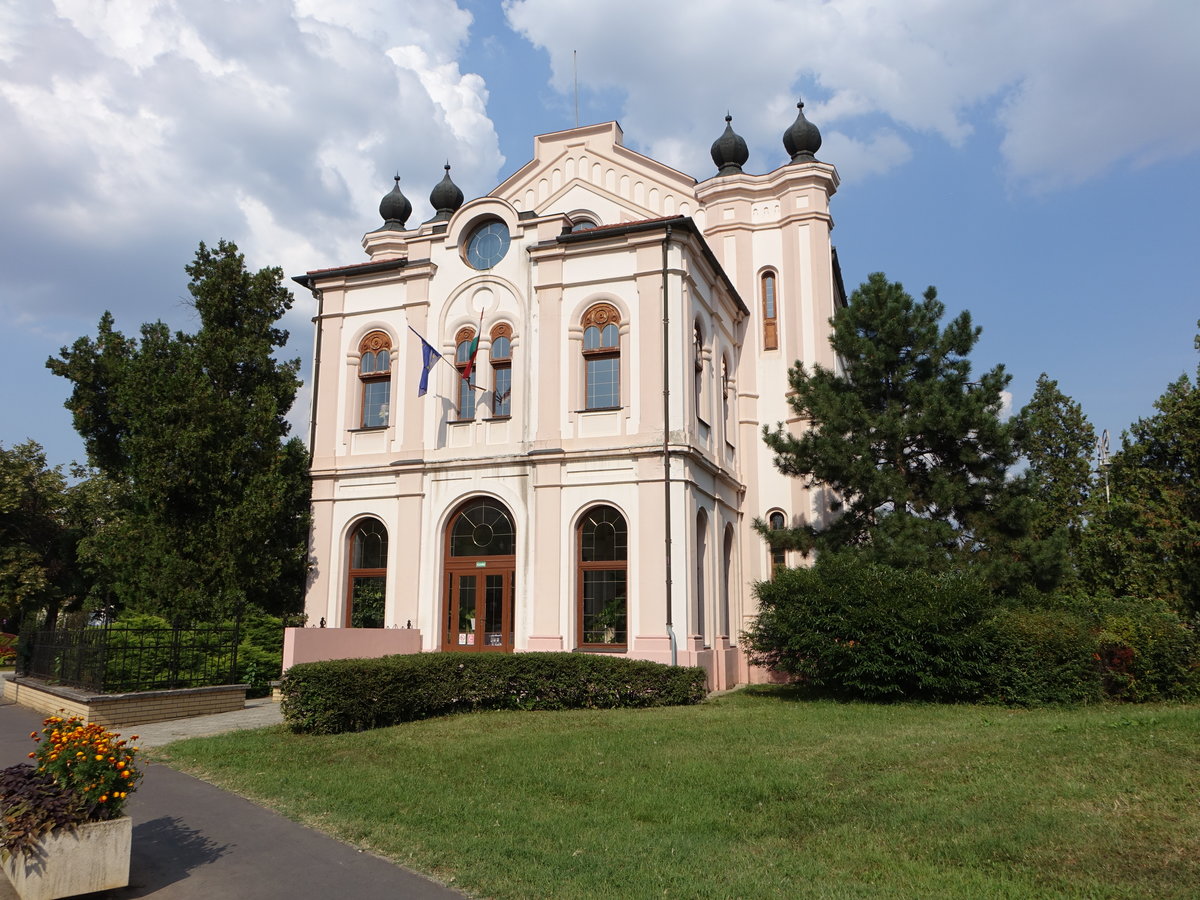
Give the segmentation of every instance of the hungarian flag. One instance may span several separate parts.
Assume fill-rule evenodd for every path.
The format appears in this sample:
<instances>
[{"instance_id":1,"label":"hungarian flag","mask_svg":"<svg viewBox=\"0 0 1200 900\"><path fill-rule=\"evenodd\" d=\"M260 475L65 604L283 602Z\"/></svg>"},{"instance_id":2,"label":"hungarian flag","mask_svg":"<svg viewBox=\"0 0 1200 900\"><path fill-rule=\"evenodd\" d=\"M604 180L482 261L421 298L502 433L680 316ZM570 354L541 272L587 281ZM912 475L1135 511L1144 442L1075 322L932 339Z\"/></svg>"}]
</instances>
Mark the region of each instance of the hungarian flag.
<instances>
[{"instance_id":1,"label":"hungarian flag","mask_svg":"<svg viewBox=\"0 0 1200 900\"><path fill-rule=\"evenodd\" d=\"M461 377L469 383L474 367L479 345L483 319L483 312L481 311L479 328L477 330L469 346L469 350L468 359L465 366L462 370Z\"/></svg>"}]
</instances>

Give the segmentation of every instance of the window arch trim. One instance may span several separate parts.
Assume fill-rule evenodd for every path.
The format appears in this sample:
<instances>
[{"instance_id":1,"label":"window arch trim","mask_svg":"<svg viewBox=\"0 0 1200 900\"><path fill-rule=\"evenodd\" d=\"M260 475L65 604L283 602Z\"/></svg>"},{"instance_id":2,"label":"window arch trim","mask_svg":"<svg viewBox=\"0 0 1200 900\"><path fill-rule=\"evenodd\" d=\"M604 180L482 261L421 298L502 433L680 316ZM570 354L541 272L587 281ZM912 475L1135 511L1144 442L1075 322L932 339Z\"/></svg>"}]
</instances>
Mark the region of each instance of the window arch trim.
<instances>
[{"instance_id":1,"label":"window arch trim","mask_svg":"<svg viewBox=\"0 0 1200 900\"><path fill-rule=\"evenodd\" d=\"M358 370L360 399L359 428L382 428L389 424L390 408L392 357L392 341L390 335L380 330L374 330L365 335L358 344L359 361Z\"/></svg>"},{"instance_id":2,"label":"window arch trim","mask_svg":"<svg viewBox=\"0 0 1200 900\"><path fill-rule=\"evenodd\" d=\"M511 418L512 382L512 327L507 323L501 322L493 326L490 333L491 342L489 356L492 369L491 414L493 418Z\"/></svg>"},{"instance_id":3,"label":"window arch trim","mask_svg":"<svg viewBox=\"0 0 1200 900\"><path fill-rule=\"evenodd\" d=\"M611 303L602 302L591 305L581 317L582 337L582 353L584 364L584 410L604 410L621 408L621 314Z\"/></svg>"}]
</instances>

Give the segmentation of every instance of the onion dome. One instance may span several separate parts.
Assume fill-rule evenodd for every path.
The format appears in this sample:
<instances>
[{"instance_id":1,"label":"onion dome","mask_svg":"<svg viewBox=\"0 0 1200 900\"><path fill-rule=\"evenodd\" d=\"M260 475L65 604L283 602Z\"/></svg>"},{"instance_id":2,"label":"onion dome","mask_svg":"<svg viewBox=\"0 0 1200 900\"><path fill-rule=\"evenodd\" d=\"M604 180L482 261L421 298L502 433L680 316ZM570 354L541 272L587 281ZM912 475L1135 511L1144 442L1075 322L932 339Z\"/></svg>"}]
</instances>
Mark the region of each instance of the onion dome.
<instances>
[{"instance_id":1,"label":"onion dome","mask_svg":"<svg viewBox=\"0 0 1200 900\"><path fill-rule=\"evenodd\" d=\"M732 116L727 114L725 118L726 126L724 132L711 146L711 156L720 176L742 173L742 165L748 160L749 152L745 140L733 131L731 126Z\"/></svg>"},{"instance_id":2,"label":"onion dome","mask_svg":"<svg viewBox=\"0 0 1200 900\"><path fill-rule=\"evenodd\" d=\"M429 221L446 221L461 207L464 201L464 194L450 178L451 165L447 162L445 166L445 174L443 178L434 188L429 197L430 203L435 211L435 216Z\"/></svg>"},{"instance_id":3,"label":"onion dome","mask_svg":"<svg viewBox=\"0 0 1200 900\"><path fill-rule=\"evenodd\" d=\"M379 207L379 212L384 221L384 225L378 230L383 231L392 230L401 231L405 229L405 224L412 211L412 205L399 188L400 176L394 175L395 187L383 197Z\"/></svg>"},{"instance_id":4,"label":"onion dome","mask_svg":"<svg viewBox=\"0 0 1200 900\"><path fill-rule=\"evenodd\" d=\"M793 163L814 160L816 151L820 148L822 141L820 133L817 127L807 120L803 112L804 102L797 102L798 116L790 127L784 132L783 141L786 150L790 156Z\"/></svg>"}]
</instances>

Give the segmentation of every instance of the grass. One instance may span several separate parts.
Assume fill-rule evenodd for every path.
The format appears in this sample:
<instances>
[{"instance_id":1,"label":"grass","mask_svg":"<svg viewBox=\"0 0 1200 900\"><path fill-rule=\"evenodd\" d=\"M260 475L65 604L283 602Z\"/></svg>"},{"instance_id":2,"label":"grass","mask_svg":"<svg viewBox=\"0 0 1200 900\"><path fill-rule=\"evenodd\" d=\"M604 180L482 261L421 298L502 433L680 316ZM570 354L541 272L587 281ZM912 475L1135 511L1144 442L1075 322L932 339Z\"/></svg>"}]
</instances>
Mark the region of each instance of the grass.
<instances>
[{"instance_id":1,"label":"grass","mask_svg":"<svg viewBox=\"0 0 1200 900\"><path fill-rule=\"evenodd\" d=\"M324 737L297 736L278 728L184 741L155 752L156 758L279 809L285 814L469 891L492 897L1097 897L1195 897L1200 871L1200 707L1159 705L1023 710L965 706L844 704L798 700L781 689L740 691L695 707L602 712L488 713L420 722L366 733Z\"/></svg>"}]
</instances>

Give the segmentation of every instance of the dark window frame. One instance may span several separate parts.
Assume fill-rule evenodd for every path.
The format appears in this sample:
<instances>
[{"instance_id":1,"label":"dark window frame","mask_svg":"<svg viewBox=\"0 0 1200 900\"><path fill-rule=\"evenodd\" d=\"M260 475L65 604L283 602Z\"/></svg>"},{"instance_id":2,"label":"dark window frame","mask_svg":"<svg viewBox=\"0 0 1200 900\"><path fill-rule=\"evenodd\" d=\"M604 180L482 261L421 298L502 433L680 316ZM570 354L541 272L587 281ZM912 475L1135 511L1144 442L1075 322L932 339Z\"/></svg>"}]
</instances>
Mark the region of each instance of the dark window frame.
<instances>
[{"instance_id":1,"label":"dark window frame","mask_svg":"<svg viewBox=\"0 0 1200 900\"><path fill-rule=\"evenodd\" d=\"M629 567L628 562L629 532L628 521L623 513L613 505L601 503L590 507L580 516L575 529L576 566L576 645L578 649L620 652L629 649ZM584 639L589 632L585 625L587 596L586 591L587 582L586 573L621 572L624 577L623 601L624 607L620 614L623 627L618 633L614 624L614 641L588 641ZM611 512L615 517L615 521L606 517L599 525L620 526L623 543L614 534L614 548L620 548L619 558L603 560L585 560L585 538L589 524L606 511ZM625 640L615 640L618 635Z\"/></svg>"}]
</instances>

